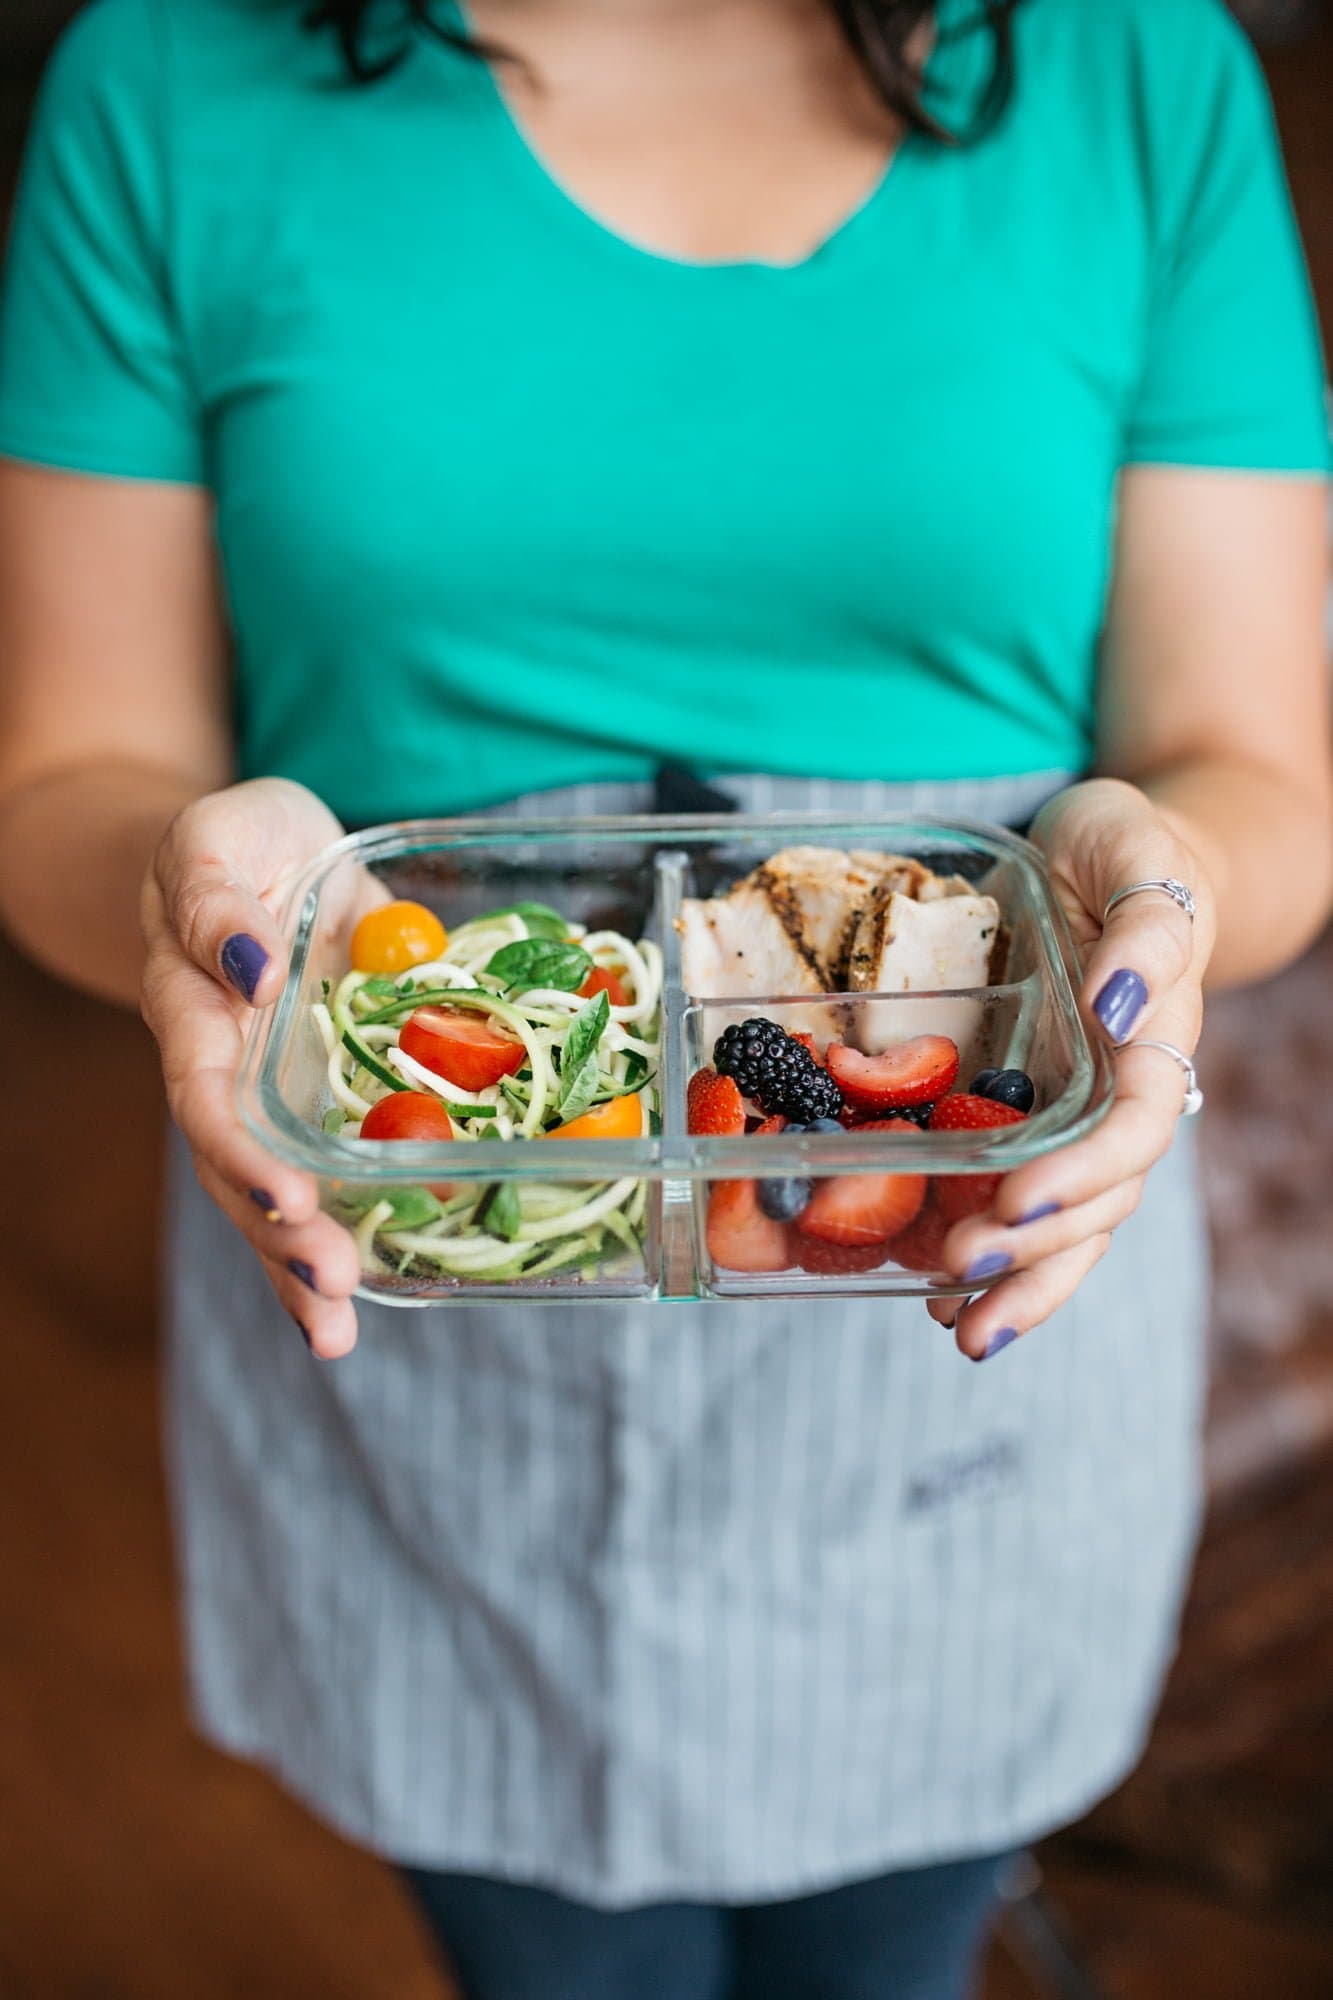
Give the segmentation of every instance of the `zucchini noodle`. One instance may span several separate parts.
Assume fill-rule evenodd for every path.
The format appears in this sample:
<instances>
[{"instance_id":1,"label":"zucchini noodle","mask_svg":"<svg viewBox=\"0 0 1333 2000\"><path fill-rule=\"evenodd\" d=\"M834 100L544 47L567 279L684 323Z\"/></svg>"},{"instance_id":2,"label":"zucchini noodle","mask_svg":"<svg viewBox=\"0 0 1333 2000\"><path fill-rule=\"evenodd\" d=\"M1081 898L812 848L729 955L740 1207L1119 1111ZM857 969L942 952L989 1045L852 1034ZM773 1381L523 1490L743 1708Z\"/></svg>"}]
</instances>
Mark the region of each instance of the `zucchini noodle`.
<instances>
[{"instance_id":1,"label":"zucchini noodle","mask_svg":"<svg viewBox=\"0 0 1333 2000\"><path fill-rule=\"evenodd\" d=\"M311 1023L323 1054L328 1096L315 1113L324 1130L354 1143L374 1105L405 1090L425 1093L444 1105L455 1143L542 1139L573 1119L610 1112L619 1099L635 1102L642 1131L657 1112L663 965L659 946L606 929L589 932L537 907L526 905L460 924L439 956L393 978L352 969L310 1006ZM541 1180L525 1162L522 1177L460 1186L357 1183L343 1164L329 1187L329 1206L354 1234L364 1272L413 1284L502 1285L576 1271L590 1276L643 1258L648 1219L648 1184L634 1176L578 1184ZM422 1061L399 1045L404 1026L420 1008L482 1017L494 1034L515 1046L509 1074L482 1087L466 1087ZM530 942L536 953L517 956L571 984L507 985L503 973L515 958L508 951L498 974L489 969L498 952ZM571 987L585 982L589 965L613 974L629 1003L614 1005L608 993L586 999ZM450 1054L447 1036L439 1044L442 1068Z\"/></svg>"}]
</instances>

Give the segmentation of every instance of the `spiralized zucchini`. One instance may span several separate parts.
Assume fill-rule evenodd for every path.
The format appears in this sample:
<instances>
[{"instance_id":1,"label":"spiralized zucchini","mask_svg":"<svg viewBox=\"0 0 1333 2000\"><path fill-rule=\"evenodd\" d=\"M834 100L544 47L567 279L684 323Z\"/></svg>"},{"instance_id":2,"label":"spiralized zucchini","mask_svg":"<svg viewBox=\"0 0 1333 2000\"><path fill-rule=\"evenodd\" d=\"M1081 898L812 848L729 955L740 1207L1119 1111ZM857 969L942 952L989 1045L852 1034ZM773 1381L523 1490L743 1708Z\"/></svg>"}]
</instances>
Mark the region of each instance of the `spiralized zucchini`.
<instances>
[{"instance_id":1,"label":"spiralized zucchini","mask_svg":"<svg viewBox=\"0 0 1333 2000\"><path fill-rule=\"evenodd\" d=\"M608 929L590 933L571 923L566 932L596 966L614 972L629 1001L619 1006L552 985L518 992L487 967L502 949L550 934L532 929L520 911L508 911L460 925L440 957L390 981L353 970L309 1010L325 1059L329 1099L319 1114L324 1131L354 1140L373 1105L396 1090L430 1091L446 1105L455 1142L541 1138L560 1126L564 1053L576 1021L588 1066L577 1109L581 1115L626 1095L639 1101L644 1131L657 1116L662 960L659 946ZM535 1280L580 1266L591 1274L643 1255L648 1190L643 1180L627 1177L593 1185L524 1180L469 1184L439 1193L425 1188L339 1185L333 1209L354 1231L364 1272L401 1279L491 1285ZM480 1012L525 1050L522 1068L485 1089L463 1089L424 1066L400 1047L401 1027L425 1005ZM594 1044L589 1041L603 1012L606 1018Z\"/></svg>"}]
</instances>

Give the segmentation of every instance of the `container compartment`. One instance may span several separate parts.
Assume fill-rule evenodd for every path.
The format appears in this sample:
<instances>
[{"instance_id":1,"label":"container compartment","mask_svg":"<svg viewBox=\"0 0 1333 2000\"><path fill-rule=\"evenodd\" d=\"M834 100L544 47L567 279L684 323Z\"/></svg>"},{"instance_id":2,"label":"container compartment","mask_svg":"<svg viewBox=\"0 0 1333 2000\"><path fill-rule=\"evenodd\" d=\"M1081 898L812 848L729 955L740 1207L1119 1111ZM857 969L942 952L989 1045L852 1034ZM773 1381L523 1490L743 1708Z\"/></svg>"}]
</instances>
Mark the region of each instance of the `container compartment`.
<instances>
[{"instance_id":1,"label":"container compartment","mask_svg":"<svg viewBox=\"0 0 1333 2000\"><path fill-rule=\"evenodd\" d=\"M928 820L849 824L833 817L417 822L351 836L320 858L294 887L283 919L292 942L291 972L279 1006L254 1024L240 1086L241 1117L269 1150L318 1178L323 1205L359 1236L364 1295L394 1304L586 1298L688 1299L955 1291L932 1265L928 1214L858 1268L738 1270L712 1255L707 1221L712 1187L755 1178L762 1149L765 1178L930 1175L932 1189L1009 1169L1086 1131L1110 1102L1110 1063L1086 1035L1073 996L1074 951L1033 849L997 829ZM481 914L519 903L543 903L578 924L655 942L664 957L655 1117L637 1137L372 1144L323 1128L333 1104L328 1050L315 1027L312 1006L348 972L352 931L363 912L389 897L426 904L451 933ZM721 894L780 849L796 844L908 854L997 898L1002 910L1001 973L985 986L937 993L840 994L699 1002L685 992L676 922L684 898ZM1024 1067L1038 1085L1037 1109L1024 1125L992 1134L848 1134L769 1139L693 1137L687 1130L686 1089L726 1024L755 1014L875 1053L921 1033L946 1033L960 1045L962 1083L981 1067ZM457 1220L486 1202L477 1233L458 1239Z\"/></svg>"},{"instance_id":2,"label":"container compartment","mask_svg":"<svg viewBox=\"0 0 1333 2000\"><path fill-rule=\"evenodd\" d=\"M958 1293L963 1289L938 1268L939 1246L950 1224L984 1203L1024 1125L986 1133L932 1133L898 1123L892 1131L748 1137L753 1182L731 1175L696 1184L692 1212L697 1266L705 1295L722 1297L897 1293ZM945 1036L959 1048L958 1089L984 1069L1027 1068L1037 1024L1045 1018L1045 981L1039 970L1022 984L939 993L829 996L817 1003L787 1000L695 1003L683 1016L684 1066L691 1073L712 1063L718 1038L733 1024L760 1017L790 1034L813 1032L821 1058L831 1038L873 1057L922 1036ZM1050 1113L1076 1085L1071 1040L1045 1036L1033 1118ZM786 1182L790 1204L810 1190L809 1207L784 1219L764 1214L759 1181ZM840 1224L821 1188L839 1183L839 1209L857 1212ZM866 1232L865 1242L831 1240L819 1232L826 1227ZM903 1116L885 1109L883 1120Z\"/></svg>"}]
</instances>

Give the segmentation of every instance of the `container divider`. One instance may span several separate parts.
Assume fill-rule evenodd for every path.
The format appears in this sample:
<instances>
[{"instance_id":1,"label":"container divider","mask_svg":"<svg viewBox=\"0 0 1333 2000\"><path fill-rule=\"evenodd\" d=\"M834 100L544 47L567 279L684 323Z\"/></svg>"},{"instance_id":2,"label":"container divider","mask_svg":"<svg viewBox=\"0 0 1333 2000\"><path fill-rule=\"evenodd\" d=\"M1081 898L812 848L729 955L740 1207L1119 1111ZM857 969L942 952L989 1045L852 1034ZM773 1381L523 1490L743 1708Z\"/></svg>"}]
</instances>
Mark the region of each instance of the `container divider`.
<instances>
[{"instance_id":1,"label":"container divider","mask_svg":"<svg viewBox=\"0 0 1333 2000\"><path fill-rule=\"evenodd\" d=\"M663 955L661 1094L663 1151L667 1161L679 1159L688 1138L686 1020L688 1005L681 972L680 936L676 926L686 890L690 856L680 849L663 849L655 857L655 920ZM688 1178L664 1175L661 1184L661 1263L663 1296L676 1298L697 1296L698 1286L691 1220L693 1194Z\"/></svg>"}]
</instances>

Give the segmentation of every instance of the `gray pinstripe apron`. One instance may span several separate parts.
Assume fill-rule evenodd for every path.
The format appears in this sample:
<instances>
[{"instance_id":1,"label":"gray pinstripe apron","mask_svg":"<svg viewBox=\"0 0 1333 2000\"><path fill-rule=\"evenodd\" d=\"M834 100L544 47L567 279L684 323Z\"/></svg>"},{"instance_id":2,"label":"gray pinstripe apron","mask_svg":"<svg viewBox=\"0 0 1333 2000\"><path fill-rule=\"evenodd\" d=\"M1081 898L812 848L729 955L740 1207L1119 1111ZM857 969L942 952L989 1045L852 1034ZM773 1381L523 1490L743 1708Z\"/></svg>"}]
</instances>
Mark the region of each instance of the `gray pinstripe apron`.
<instances>
[{"instance_id":1,"label":"gray pinstripe apron","mask_svg":"<svg viewBox=\"0 0 1333 2000\"><path fill-rule=\"evenodd\" d=\"M971 1368L918 1304L466 1307L404 1313L363 1304L358 1351L333 1367L310 1359L247 1249L201 1194L177 1145L172 1198L170 1442L196 1716L211 1740L270 1769L317 1812L358 1841L401 1861L544 1883L599 1905L674 1898L739 1901L794 1895L897 1867L1011 1847L1078 1815L1134 1764L1169 1657L1197 1519L1205 1254L1188 1138L1183 1135L1109 1255L1055 1320L990 1366ZM747 809L927 810L1022 822L1060 781L899 786L725 780ZM610 785L523 802L528 809L643 811L645 789Z\"/></svg>"}]
</instances>

